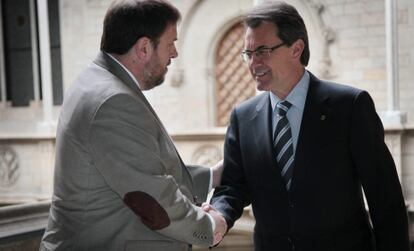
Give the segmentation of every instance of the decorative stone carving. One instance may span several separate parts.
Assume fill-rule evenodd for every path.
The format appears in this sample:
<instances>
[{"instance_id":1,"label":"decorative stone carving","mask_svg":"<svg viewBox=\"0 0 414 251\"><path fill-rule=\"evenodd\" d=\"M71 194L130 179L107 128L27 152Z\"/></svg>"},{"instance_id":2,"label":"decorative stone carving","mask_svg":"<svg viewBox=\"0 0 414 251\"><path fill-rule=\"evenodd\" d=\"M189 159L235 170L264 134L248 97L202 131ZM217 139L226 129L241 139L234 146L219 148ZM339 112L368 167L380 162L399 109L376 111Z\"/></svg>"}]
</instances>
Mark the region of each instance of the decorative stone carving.
<instances>
[{"instance_id":1,"label":"decorative stone carving","mask_svg":"<svg viewBox=\"0 0 414 251\"><path fill-rule=\"evenodd\" d=\"M175 87L179 87L184 84L184 70L182 69L176 68L172 70L171 75L171 86Z\"/></svg>"},{"instance_id":2,"label":"decorative stone carving","mask_svg":"<svg viewBox=\"0 0 414 251\"><path fill-rule=\"evenodd\" d=\"M211 166L215 164L221 159L222 159L222 155L221 151L218 146L210 145L203 145L195 150L192 159L192 163L199 165L206 166Z\"/></svg>"},{"instance_id":3,"label":"decorative stone carving","mask_svg":"<svg viewBox=\"0 0 414 251\"><path fill-rule=\"evenodd\" d=\"M7 146L0 146L0 187L7 188L15 184L19 176L19 162L18 157L14 150L11 148Z\"/></svg>"},{"instance_id":4,"label":"decorative stone carving","mask_svg":"<svg viewBox=\"0 0 414 251\"><path fill-rule=\"evenodd\" d=\"M387 133L385 137L385 140L386 144L390 151L394 159L395 164L396 166L397 172L401 181L402 161L401 141L401 133Z\"/></svg>"},{"instance_id":5,"label":"decorative stone carving","mask_svg":"<svg viewBox=\"0 0 414 251\"><path fill-rule=\"evenodd\" d=\"M334 76L331 71L332 62L330 52L330 46L335 40L335 34L332 28L326 25L325 21L323 20L322 15L325 9L325 5L318 0L309 0L308 5L316 11L317 20L321 29L323 40L323 58L319 60L318 64L319 66L317 70L321 78L328 79L332 79Z\"/></svg>"}]
</instances>

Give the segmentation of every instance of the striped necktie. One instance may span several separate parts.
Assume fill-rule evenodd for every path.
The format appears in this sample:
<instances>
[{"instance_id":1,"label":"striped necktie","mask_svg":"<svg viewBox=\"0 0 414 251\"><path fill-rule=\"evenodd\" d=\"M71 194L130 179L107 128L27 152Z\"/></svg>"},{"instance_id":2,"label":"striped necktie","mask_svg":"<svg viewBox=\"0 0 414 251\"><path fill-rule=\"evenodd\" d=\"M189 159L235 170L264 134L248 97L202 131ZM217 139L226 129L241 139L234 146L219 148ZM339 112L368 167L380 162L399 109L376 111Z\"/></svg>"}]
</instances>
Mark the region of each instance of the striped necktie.
<instances>
[{"instance_id":1,"label":"striped necktie","mask_svg":"<svg viewBox=\"0 0 414 251\"><path fill-rule=\"evenodd\" d=\"M290 189L293 171L294 158L293 145L292 134L290 125L288 120L286 114L288 110L292 104L287 101L280 101L276 106L277 110L278 120L274 135L273 145L275 152L278 165L281 169L281 175L285 182L286 189L289 190Z\"/></svg>"}]
</instances>

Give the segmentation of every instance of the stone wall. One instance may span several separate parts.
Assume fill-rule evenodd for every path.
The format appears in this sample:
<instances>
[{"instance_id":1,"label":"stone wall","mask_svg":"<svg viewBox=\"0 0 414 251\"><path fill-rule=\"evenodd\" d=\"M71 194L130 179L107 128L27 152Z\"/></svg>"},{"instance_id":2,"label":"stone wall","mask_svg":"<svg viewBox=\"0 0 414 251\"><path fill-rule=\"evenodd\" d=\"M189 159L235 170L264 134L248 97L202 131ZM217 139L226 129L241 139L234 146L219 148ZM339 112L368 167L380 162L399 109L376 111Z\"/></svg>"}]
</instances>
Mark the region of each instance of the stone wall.
<instances>
[{"instance_id":1,"label":"stone wall","mask_svg":"<svg viewBox=\"0 0 414 251\"><path fill-rule=\"evenodd\" d=\"M335 41L332 45L331 51L334 76L334 80L341 82L350 84L368 90L372 95L374 99L378 110L386 110L386 106L387 86L386 81L385 28L385 1L379 0L325 0L320 2L326 5L325 11L323 11L322 16L326 23L329 23L335 34ZM414 76L412 70L414 66L414 51L411 49L414 43L410 37L414 29L414 2L410 0L398 0L398 23L399 67L400 72L399 77L400 83L401 109L409 113L408 120L413 122L414 103L409 101L414 94L414 86L410 84Z\"/></svg>"},{"instance_id":2,"label":"stone wall","mask_svg":"<svg viewBox=\"0 0 414 251\"><path fill-rule=\"evenodd\" d=\"M9 204L24 203L51 199L53 180L54 154L54 138L40 137L38 138L24 139L16 138L0 139L0 183L0 204ZM225 130L218 129L207 131L173 133L172 137L182 158L185 163L212 166L218 161L223 158L223 143L225 135ZM394 158L400 176L403 189L410 211L414 211L414 128L406 128L402 130L387 130L385 140Z\"/></svg>"}]
</instances>

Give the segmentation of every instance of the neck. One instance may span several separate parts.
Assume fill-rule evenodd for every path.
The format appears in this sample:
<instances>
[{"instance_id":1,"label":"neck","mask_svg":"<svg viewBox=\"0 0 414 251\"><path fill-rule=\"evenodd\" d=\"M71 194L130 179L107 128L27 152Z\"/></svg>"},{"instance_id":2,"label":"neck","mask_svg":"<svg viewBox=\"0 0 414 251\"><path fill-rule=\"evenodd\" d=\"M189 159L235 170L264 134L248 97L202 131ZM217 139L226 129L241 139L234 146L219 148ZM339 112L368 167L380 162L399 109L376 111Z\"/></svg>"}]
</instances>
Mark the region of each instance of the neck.
<instances>
[{"instance_id":1,"label":"neck","mask_svg":"<svg viewBox=\"0 0 414 251\"><path fill-rule=\"evenodd\" d=\"M294 88L299 82L303 75L305 70L303 66L294 69L287 75L292 77L283 82L286 83L279 89L270 91L282 100L286 99L286 98Z\"/></svg>"},{"instance_id":2,"label":"neck","mask_svg":"<svg viewBox=\"0 0 414 251\"><path fill-rule=\"evenodd\" d=\"M142 83L142 76L141 72L142 72L141 68L142 68L141 64L128 53L122 55L116 54L112 54L111 52L111 56L112 56L120 62L124 67L129 70L134 77L135 77L138 82L138 83Z\"/></svg>"}]
</instances>

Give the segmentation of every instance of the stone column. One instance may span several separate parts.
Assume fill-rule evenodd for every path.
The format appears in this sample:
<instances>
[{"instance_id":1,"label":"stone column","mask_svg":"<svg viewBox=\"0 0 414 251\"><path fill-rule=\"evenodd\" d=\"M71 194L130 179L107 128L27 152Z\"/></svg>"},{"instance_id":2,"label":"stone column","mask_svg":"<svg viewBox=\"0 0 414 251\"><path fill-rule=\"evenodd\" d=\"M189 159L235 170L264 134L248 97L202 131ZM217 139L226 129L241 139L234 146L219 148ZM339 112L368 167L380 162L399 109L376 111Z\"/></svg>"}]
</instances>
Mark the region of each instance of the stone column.
<instances>
[{"instance_id":1,"label":"stone column","mask_svg":"<svg viewBox=\"0 0 414 251\"><path fill-rule=\"evenodd\" d=\"M36 5L35 0L30 0L30 12L31 34L32 62L33 68L32 66L33 77L34 99L35 103L41 102L40 101L40 92L39 71L39 63L38 65L39 60L38 41L37 24Z\"/></svg>"},{"instance_id":2,"label":"stone column","mask_svg":"<svg viewBox=\"0 0 414 251\"><path fill-rule=\"evenodd\" d=\"M52 124L52 115L53 101L52 84L51 61L50 43L49 30L48 7L47 0L37 0L37 9L38 23L39 33L40 63L42 88L43 108L43 125L48 126Z\"/></svg>"},{"instance_id":3,"label":"stone column","mask_svg":"<svg viewBox=\"0 0 414 251\"><path fill-rule=\"evenodd\" d=\"M398 47L397 4L397 0L385 0L385 4L386 38L386 57L387 79L387 94L388 92L387 101L387 111L381 114L382 116L383 122L386 127L390 126L393 127L401 127L406 121L406 114L399 110L399 96L398 73Z\"/></svg>"},{"instance_id":4,"label":"stone column","mask_svg":"<svg viewBox=\"0 0 414 251\"><path fill-rule=\"evenodd\" d=\"M399 103L398 64L399 66L398 57L398 36L397 13L397 0L385 0L386 44L386 58L387 80L387 111L383 112L381 116L384 126L388 129L395 130L396 133L391 134L387 132L387 142L394 158L398 174L401 181L401 173L402 169L401 162L401 139L406 119L406 114L400 110Z\"/></svg>"},{"instance_id":5,"label":"stone column","mask_svg":"<svg viewBox=\"0 0 414 251\"><path fill-rule=\"evenodd\" d=\"M4 53L3 34L3 27L2 18L0 18L0 43L0 89L1 93L0 100L0 106L5 104L7 100L6 99L6 87L5 82L6 84L5 74ZM0 13L2 13L2 1L0 1Z\"/></svg>"}]
</instances>

